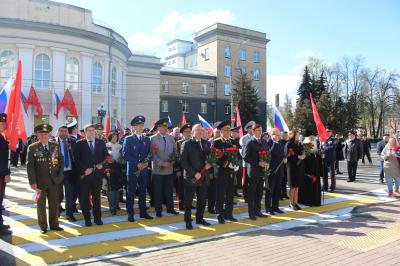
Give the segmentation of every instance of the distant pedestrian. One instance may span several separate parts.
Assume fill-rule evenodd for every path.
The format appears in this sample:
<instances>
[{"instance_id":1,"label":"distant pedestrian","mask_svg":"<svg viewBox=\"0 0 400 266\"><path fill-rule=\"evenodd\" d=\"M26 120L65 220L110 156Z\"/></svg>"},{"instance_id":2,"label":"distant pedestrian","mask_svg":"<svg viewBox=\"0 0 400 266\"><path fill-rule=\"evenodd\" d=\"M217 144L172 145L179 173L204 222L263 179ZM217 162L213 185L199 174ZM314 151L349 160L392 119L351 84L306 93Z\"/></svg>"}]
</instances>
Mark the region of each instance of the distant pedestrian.
<instances>
[{"instance_id":1,"label":"distant pedestrian","mask_svg":"<svg viewBox=\"0 0 400 266\"><path fill-rule=\"evenodd\" d=\"M360 140L358 140L356 136L356 132L352 131L351 130L348 134L348 139L345 144L345 156L347 163L348 173L348 177L347 182L352 182L356 181L356 177L358 161L362 158L363 150L363 148Z\"/></svg>"},{"instance_id":2,"label":"distant pedestrian","mask_svg":"<svg viewBox=\"0 0 400 266\"><path fill-rule=\"evenodd\" d=\"M370 165L372 165L371 155L370 154L371 146L370 142L366 137L362 137L361 139L360 137L363 147L362 163L365 165L365 157L366 155L369 162Z\"/></svg>"}]
</instances>

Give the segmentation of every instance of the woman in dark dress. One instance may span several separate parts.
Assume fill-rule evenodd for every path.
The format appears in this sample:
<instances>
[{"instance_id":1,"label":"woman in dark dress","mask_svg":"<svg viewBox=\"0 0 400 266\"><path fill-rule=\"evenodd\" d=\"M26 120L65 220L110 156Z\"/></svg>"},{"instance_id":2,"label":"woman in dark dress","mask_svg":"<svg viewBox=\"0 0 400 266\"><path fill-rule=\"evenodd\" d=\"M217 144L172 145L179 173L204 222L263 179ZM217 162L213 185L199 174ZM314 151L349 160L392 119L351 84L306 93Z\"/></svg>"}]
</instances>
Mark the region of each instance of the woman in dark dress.
<instances>
[{"instance_id":1,"label":"woman in dark dress","mask_svg":"<svg viewBox=\"0 0 400 266\"><path fill-rule=\"evenodd\" d=\"M291 130L289 133L289 140L285 146L285 155L287 159L287 170L288 182L290 189L289 195L290 203L289 207L296 211L301 209L298 203L298 196L299 186L303 178L304 174L304 163L303 161L305 158L303 147L299 140L299 133L295 130Z\"/></svg>"},{"instance_id":2,"label":"woman in dark dress","mask_svg":"<svg viewBox=\"0 0 400 266\"><path fill-rule=\"evenodd\" d=\"M320 181L322 165L321 157L319 153L317 148L318 146L316 141L315 136L312 132L306 132L306 137L303 143L303 147L308 146L311 148L312 152L311 154L307 155L304 161L305 174L299 188L299 203L309 206L321 206L321 183Z\"/></svg>"}]
</instances>

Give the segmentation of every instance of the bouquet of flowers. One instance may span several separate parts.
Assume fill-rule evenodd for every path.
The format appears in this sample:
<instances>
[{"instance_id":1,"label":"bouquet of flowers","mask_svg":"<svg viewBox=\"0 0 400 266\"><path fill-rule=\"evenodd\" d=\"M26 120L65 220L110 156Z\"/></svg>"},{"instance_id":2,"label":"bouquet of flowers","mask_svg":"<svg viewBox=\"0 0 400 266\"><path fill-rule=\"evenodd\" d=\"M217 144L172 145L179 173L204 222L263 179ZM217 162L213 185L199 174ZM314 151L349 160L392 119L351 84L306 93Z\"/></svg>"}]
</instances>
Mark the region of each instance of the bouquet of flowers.
<instances>
[{"instance_id":1,"label":"bouquet of flowers","mask_svg":"<svg viewBox=\"0 0 400 266\"><path fill-rule=\"evenodd\" d=\"M393 151L394 151L396 156L400 163L400 146L398 145L393 147Z\"/></svg>"},{"instance_id":2,"label":"bouquet of flowers","mask_svg":"<svg viewBox=\"0 0 400 266\"><path fill-rule=\"evenodd\" d=\"M225 156L224 152L219 149L215 147L214 146L211 150L211 152L207 155L205 163L207 164L213 165L218 162L217 161ZM205 175L208 170L204 167L200 172L200 174L203 176L198 180L195 178L191 179L193 183L200 182L203 180Z\"/></svg>"},{"instance_id":3,"label":"bouquet of flowers","mask_svg":"<svg viewBox=\"0 0 400 266\"><path fill-rule=\"evenodd\" d=\"M260 162L261 161L265 162L269 164L269 163L271 160L271 156L269 151L265 149L259 151ZM268 183L268 177L270 174L270 170L268 166L263 168L263 173L265 182Z\"/></svg>"},{"instance_id":4,"label":"bouquet of flowers","mask_svg":"<svg viewBox=\"0 0 400 266\"><path fill-rule=\"evenodd\" d=\"M157 146L153 145L151 146L151 150L148 155L141 163L148 163L152 160L153 156L153 154L158 152L159 150ZM143 169L142 170L138 169L138 172L137 170L135 174L138 178L139 177Z\"/></svg>"},{"instance_id":5,"label":"bouquet of flowers","mask_svg":"<svg viewBox=\"0 0 400 266\"><path fill-rule=\"evenodd\" d=\"M305 143L303 144L304 150L304 154L307 156L309 156L313 154L313 147L314 147L313 143Z\"/></svg>"},{"instance_id":6,"label":"bouquet of flowers","mask_svg":"<svg viewBox=\"0 0 400 266\"><path fill-rule=\"evenodd\" d=\"M233 168L238 166L240 165L240 161L238 157L238 154L239 150L237 147L233 146L234 147L231 147L224 149L224 154L227 159L227 162L225 167L229 165Z\"/></svg>"}]
</instances>

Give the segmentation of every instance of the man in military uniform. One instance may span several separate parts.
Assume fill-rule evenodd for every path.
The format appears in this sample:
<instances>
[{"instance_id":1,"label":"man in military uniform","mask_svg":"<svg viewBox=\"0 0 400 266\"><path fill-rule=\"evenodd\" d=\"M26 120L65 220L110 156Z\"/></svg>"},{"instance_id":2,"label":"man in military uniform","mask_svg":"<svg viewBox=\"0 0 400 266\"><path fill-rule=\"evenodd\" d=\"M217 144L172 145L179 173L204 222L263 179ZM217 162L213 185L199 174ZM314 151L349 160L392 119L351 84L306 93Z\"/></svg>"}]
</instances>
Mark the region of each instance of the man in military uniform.
<instances>
[{"instance_id":1,"label":"man in military uniform","mask_svg":"<svg viewBox=\"0 0 400 266\"><path fill-rule=\"evenodd\" d=\"M49 217L50 230L61 231L64 229L59 226L59 204L58 187L63 181L64 158L61 153L60 148L58 143L53 141L49 141L52 128L49 124L40 124L34 128L39 141L32 144L28 147L28 151L27 172L30 185L33 190L35 190L38 196L37 205L37 209L38 223L42 233L46 233L48 225L46 214L46 199L48 199Z\"/></svg>"},{"instance_id":2,"label":"man in military uniform","mask_svg":"<svg viewBox=\"0 0 400 266\"><path fill-rule=\"evenodd\" d=\"M182 175L183 170L180 163L180 160L178 160L175 165L177 181L176 182L176 191L179 210L183 211L184 209L184 182L183 173ZM176 144L177 146L177 152L179 158L182 150L182 148L181 150L184 141L189 140L191 137L191 132L192 128L191 124L187 123L180 128L180 132L182 135L182 139L178 140Z\"/></svg>"},{"instance_id":3,"label":"man in military uniform","mask_svg":"<svg viewBox=\"0 0 400 266\"><path fill-rule=\"evenodd\" d=\"M146 219L153 219L153 217L148 214L146 208L146 190L148 178L148 172L149 160L147 159L151 150L151 143L150 138L142 134L144 126L145 120L144 116L137 116L132 119L131 124L135 132L129 137L125 138L123 146L123 156L127 163L128 189L126 206L128 214L128 221L134 222L134 208L133 210L134 198L138 187L139 199L140 217Z\"/></svg>"},{"instance_id":4,"label":"man in military uniform","mask_svg":"<svg viewBox=\"0 0 400 266\"><path fill-rule=\"evenodd\" d=\"M224 157L220 159L217 163L219 167L218 171L217 180L217 198L216 205L218 216L218 221L220 224L224 224L225 220L236 221L238 220L233 217L233 204L234 182L234 170L231 162ZM224 121L219 124L217 128L221 131L221 137L215 140L213 146L218 149L223 150L234 146L230 137L230 121Z\"/></svg>"},{"instance_id":5,"label":"man in military uniform","mask_svg":"<svg viewBox=\"0 0 400 266\"><path fill-rule=\"evenodd\" d=\"M331 181L330 191L334 193L336 186L336 173L335 169L336 153L337 140L333 135L333 131L332 127L328 126L327 125L326 130L328 134L328 138L325 143L322 143L322 155L323 161L325 164L325 169L323 179L323 189L324 191L328 191L328 174L329 174Z\"/></svg>"},{"instance_id":6,"label":"man in military uniform","mask_svg":"<svg viewBox=\"0 0 400 266\"><path fill-rule=\"evenodd\" d=\"M0 116L0 236L3 235L9 234L12 232L8 230L10 228L9 225L4 225L2 215L2 205L5 193L6 183L10 182L10 167L9 163L10 155L8 141L6 141L2 134L6 127L7 117L6 113L1 113Z\"/></svg>"},{"instance_id":7,"label":"man in military uniform","mask_svg":"<svg viewBox=\"0 0 400 266\"><path fill-rule=\"evenodd\" d=\"M81 137L78 133L77 122L76 118L75 120L74 118L71 122L66 124L66 125L68 129L69 136L75 140L76 141L77 141L82 138Z\"/></svg>"}]
</instances>

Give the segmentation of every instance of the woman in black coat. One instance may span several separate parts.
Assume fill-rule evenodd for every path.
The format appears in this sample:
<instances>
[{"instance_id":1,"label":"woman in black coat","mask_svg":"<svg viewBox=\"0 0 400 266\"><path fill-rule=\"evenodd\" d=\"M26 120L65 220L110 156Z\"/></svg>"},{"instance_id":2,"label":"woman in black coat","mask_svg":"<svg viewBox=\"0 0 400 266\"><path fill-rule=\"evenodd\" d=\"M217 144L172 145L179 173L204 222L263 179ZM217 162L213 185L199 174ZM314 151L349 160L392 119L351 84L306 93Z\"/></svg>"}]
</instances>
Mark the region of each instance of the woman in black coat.
<instances>
[{"instance_id":1,"label":"woman in black coat","mask_svg":"<svg viewBox=\"0 0 400 266\"><path fill-rule=\"evenodd\" d=\"M289 195L290 201L290 207L294 210L299 210L301 209L298 203L298 196L299 186L304 175L304 164L303 160L305 159L304 150L302 145L299 141L299 133L295 130L291 130L289 133L289 140L285 147L285 155L287 158L287 170L288 182L290 189Z\"/></svg>"}]
</instances>

